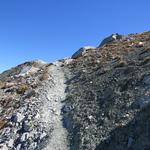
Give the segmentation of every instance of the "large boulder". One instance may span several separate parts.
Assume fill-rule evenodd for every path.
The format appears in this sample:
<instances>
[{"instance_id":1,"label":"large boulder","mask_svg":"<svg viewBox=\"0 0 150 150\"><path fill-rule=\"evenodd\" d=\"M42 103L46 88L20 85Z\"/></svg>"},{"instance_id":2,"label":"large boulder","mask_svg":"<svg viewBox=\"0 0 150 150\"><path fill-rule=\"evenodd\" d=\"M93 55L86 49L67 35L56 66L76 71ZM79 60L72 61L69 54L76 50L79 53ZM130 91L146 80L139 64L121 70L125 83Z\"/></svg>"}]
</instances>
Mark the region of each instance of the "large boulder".
<instances>
[{"instance_id":1,"label":"large boulder","mask_svg":"<svg viewBox=\"0 0 150 150\"><path fill-rule=\"evenodd\" d=\"M85 51L91 49L95 49L95 47L91 46L84 46L86 47L81 47L78 51L73 54L71 58L73 59L77 59L77 58L82 56Z\"/></svg>"},{"instance_id":2,"label":"large boulder","mask_svg":"<svg viewBox=\"0 0 150 150\"><path fill-rule=\"evenodd\" d=\"M101 47L106 44L114 41L122 38L122 35L120 35L117 33L115 34L113 34L104 39L98 47L98 48Z\"/></svg>"}]
</instances>

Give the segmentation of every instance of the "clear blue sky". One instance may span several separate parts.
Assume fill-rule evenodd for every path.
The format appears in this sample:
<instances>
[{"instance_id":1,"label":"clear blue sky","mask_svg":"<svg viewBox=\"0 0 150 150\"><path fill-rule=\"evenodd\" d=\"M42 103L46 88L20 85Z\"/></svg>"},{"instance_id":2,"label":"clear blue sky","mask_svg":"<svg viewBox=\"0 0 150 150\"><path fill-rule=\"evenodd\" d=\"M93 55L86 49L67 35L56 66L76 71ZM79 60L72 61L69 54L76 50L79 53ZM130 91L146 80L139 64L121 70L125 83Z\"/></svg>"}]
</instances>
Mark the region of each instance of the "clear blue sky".
<instances>
[{"instance_id":1,"label":"clear blue sky","mask_svg":"<svg viewBox=\"0 0 150 150\"><path fill-rule=\"evenodd\" d=\"M113 33L117 32L123 34L133 33L146 31L150 31L150 0L1 0L0 3L0 72L18 64L22 63L29 60L40 59L50 62L70 55L77 50L82 46L89 45L97 46L103 38Z\"/></svg>"}]
</instances>

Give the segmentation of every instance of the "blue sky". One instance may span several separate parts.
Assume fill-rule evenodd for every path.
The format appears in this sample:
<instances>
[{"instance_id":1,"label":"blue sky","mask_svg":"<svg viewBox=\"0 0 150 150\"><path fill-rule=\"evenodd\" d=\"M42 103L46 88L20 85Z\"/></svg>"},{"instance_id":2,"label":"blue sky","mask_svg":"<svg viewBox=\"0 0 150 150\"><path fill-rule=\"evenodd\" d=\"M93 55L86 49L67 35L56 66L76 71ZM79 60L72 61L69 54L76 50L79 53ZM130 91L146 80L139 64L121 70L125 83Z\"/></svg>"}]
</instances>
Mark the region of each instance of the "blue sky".
<instances>
[{"instance_id":1,"label":"blue sky","mask_svg":"<svg viewBox=\"0 0 150 150\"><path fill-rule=\"evenodd\" d=\"M141 32L150 30L150 0L81 0L1 0L0 3L0 72L14 66L29 60L40 59L51 62L64 57L69 56L81 47L88 45L97 46L103 38L113 33L117 33L124 34Z\"/></svg>"}]
</instances>

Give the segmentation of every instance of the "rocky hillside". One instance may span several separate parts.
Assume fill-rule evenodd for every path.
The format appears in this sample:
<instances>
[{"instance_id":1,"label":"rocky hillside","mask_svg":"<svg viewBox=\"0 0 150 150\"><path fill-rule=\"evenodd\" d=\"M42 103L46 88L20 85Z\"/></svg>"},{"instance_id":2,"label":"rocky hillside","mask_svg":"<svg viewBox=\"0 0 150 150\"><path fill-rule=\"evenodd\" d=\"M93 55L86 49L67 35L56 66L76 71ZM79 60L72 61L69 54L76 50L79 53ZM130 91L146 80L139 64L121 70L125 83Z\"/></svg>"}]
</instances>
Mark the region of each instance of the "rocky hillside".
<instances>
[{"instance_id":1,"label":"rocky hillside","mask_svg":"<svg viewBox=\"0 0 150 150\"><path fill-rule=\"evenodd\" d=\"M84 47L79 49L71 58L59 60L53 63L48 63L41 61L34 61L25 63L0 74L0 149L5 150L150 150L150 62L150 32L145 32L140 34L132 34L125 36L117 34L113 34L107 38L104 39L98 47Z\"/></svg>"}]
</instances>

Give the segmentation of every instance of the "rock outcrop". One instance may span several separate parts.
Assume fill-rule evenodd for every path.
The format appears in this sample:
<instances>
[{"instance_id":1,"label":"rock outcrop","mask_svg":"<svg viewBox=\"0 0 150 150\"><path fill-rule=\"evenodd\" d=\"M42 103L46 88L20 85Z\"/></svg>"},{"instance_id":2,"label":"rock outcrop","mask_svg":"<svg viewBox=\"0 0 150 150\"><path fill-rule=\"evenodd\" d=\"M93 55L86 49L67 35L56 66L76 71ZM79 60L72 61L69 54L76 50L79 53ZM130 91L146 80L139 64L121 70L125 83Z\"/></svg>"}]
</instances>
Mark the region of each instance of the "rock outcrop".
<instances>
[{"instance_id":1,"label":"rock outcrop","mask_svg":"<svg viewBox=\"0 0 150 150\"><path fill-rule=\"evenodd\" d=\"M118 34L118 33L114 34L113 34L107 37L102 41L98 47L99 48L106 44L108 44L114 41L122 39L123 36Z\"/></svg>"},{"instance_id":2,"label":"rock outcrop","mask_svg":"<svg viewBox=\"0 0 150 150\"><path fill-rule=\"evenodd\" d=\"M83 56L83 55L86 51L91 49L95 49L95 47L91 46L86 46L81 48L79 50L73 54L71 58L74 59L76 59L82 56Z\"/></svg>"},{"instance_id":3,"label":"rock outcrop","mask_svg":"<svg viewBox=\"0 0 150 150\"><path fill-rule=\"evenodd\" d=\"M110 36L109 40L104 40L98 48L90 47L82 48L70 58L59 60L53 63L47 63L40 61L27 62L0 74L0 149L5 150L78 150L150 150L150 118L149 120L150 109L150 32L145 32L140 34L131 34L127 36Z\"/></svg>"}]
</instances>

